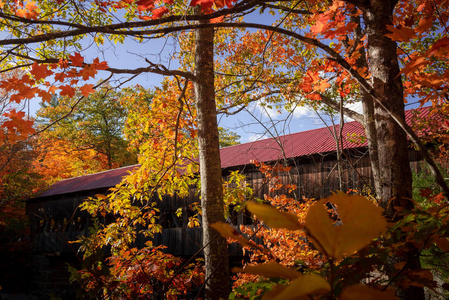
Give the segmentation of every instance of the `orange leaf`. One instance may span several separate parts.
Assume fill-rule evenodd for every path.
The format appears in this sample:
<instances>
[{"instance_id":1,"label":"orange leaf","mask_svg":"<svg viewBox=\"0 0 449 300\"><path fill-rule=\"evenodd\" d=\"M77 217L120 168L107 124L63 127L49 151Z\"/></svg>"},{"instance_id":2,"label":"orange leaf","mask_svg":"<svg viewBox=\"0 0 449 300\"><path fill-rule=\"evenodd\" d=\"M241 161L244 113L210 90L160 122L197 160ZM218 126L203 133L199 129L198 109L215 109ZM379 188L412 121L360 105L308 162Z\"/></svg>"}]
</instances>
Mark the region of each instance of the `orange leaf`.
<instances>
[{"instance_id":1,"label":"orange leaf","mask_svg":"<svg viewBox=\"0 0 449 300\"><path fill-rule=\"evenodd\" d=\"M408 41L416 36L415 30L412 29L404 26L400 28L397 28L392 25L386 25L387 29L391 32L390 34L386 34L384 35L395 41L402 42L408 42Z\"/></svg>"},{"instance_id":2,"label":"orange leaf","mask_svg":"<svg viewBox=\"0 0 449 300\"><path fill-rule=\"evenodd\" d=\"M443 52L447 52L447 49L449 46L449 37L444 37L440 39L431 47L430 52L429 54L434 55L441 49L446 50ZM445 47L446 49L444 49Z\"/></svg>"},{"instance_id":3,"label":"orange leaf","mask_svg":"<svg viewBox=\"0 0 449 300\"><path fill-rule=\"evenodd\" d=\"M421 33L429 29L433 24L433 20L431 17L430 19L422 18L419 23L415 30L416 32Z\"/></svg>"},{"instance_id":4,"label":"orange leaf","mask_svg":"<svg viewBox=\"0 0 449 300\"><path fill-rule=\"evenodd\" d=\"M32 66L30 73L33 75L36 80L42 79L47 77L53 74L53 70L52 72L48 67L48 65L43 64L39 65L36 61Z\"/></svg>"},{"instance_id":5,"label":"orange leaf","mask_svg":"<svg viewBox=\"0 0 449 300\"><path fill-rule=\"evenodd\" d=\"M420 69L424 66L430 63L429 62L425 57L420 56L406 64L402 70L401 71L402 74L408 74Z\"/></svg>"},{"instance_id":6,"label":"orange leaf","mask_svg":"<svg viewBox=\"0 0 449 300\"><path fill-rule=\"evenodd\" d=\"M42 90L38 92L39 98L40 96L43 102L47 102L47 103L51 101L52 95L52 94L46 91Z\"/></svg>"},{"instance_id":7,"label":"orange leaf","mask_svg":"<svg viewBox=\"0 0 449 300\"><path fill-rule=\"evenodd\" d=\"M271 295L267 297L263 297L262 300L270 299L273 300L285 300L308 299L312 299L312 297L307 297L308 295L319 294L324 294L328 293L331 289L329 283L323 278L315 274L308 274L299 277L293 280L286 288L282 290L276 295Z\"/></svg>"},{"instance_id":8,"label":"orange leaf","mask_svg":"<svg viewBox=\"0 0 449 300\"><path fill-rule=\"evenodd\" d=\"M37 9L36 2L32 1L31 1L27 3L25 8L28 12L26 16L27 18L32 19L36 19L36 18L38 14Z\"/></svg>"},{"instance_id":9,"label":"orange leaf","mask_svg":"<svg viewBox=\"0 0 449 300\"><path fill-rule=\"evenodd\" d=\"M93 89L94 84L87 84L83 86L80 89L82 95L86 97L90 96L88 95L95 92L95 89Z\"/></svg>"},{"instance_id":10,"label":"orange leaf","mask_svg":"<svg viewBox=\"0 0 449 300\"><path fill-rule=\"evenodd\" d=\"M245 246L249 244L248 240L247 240L240 235L232 226L226 223L221 222L218 222L213 224L209 225L217 231L224 237L229 238L231 238L238 241L241 245Z\"/></svg>"}]
</instances>

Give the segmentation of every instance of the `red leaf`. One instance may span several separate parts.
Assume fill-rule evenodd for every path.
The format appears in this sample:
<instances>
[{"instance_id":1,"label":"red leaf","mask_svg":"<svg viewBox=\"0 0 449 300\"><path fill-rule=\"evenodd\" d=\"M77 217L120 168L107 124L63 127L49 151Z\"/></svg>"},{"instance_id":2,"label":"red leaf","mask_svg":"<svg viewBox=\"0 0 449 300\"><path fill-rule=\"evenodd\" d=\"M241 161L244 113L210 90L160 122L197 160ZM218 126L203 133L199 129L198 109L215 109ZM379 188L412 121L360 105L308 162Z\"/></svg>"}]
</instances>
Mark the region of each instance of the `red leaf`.
<instances>
[{"instance_id":1,"label":"red leaf","mask_svg":"<svg viewBox=\"0 0 449 300\"><path fill-rule=\"evenodd\" d=\"M72 97L75 95L75 89L72 87L68 85L63 85L65 86L60 86L61 91L60 94L61 96L65 96Z\"/></svg>"},{"instance_id":2,"label":"red leaf","mask_svg":"<svg viewBox=\"0 0 449 300\"><path fill-rule=\"evenodd\" d=\"M53 74L53 71L49 70L48 65L41 64L40 66L39 64L35 62L32 66L32 68L30 72L34 77L37 80L45 78Z\"/></svg>"},{"instance_id":3,"label":"red leaf","mask_svg":"<svg viewBox=\"0 0 449 300\"><path fill-rule=\"evenodd\" d=\"M81 56L80 53L76 52L75 53L72 57L72 55L69 56L69 58L74 66L81 67L83 65L84 61L84 57Z\"/></svg>"},{"instance_id":4,"label":"red leaf","mask_svg":"<svg viewBox=\"0 0 449 300\"><path fill-rule=\"evenodd\" d=\"M416 35L415 30L412 29L407 27L402 26L401 28L397 28L392 25L386 25L387 29L391 32L390 34L386 34L384 35L395 41L402 42L406 42L415 37Z\"/></svg>"},{"instance_id":5,"label":"red leaf","mask_svg":"<svg viewBox=\"0 0 449 300\"><path fill-rule=\"evenodd\" d=\"M170 11L164 6L162 7L160 7L154 10L153 9L152 15L152 19L156 19L160 18L164 15Z\"/></svg>"},{"instance_id":6,"label":"red leaf","mask_svg":"<svg viewBox=\"0 0 449 300\"><path fill-rule=\"evenodd\" d=\"M154 1L152 0L140 0L135 3L138 5L137 9L141 11L150 10L154 7Z\"/></svg>"},{"instance_id":7,"label":"red leaf","mask_svg":"<svg viewBox=\"0 0 449 300\"><path fill-rule=\"evenodd\" d=\"M39 96L40 98L41 96L42 101L45 102L49 103L51 101L52 95L52 94L46 91L42 90L41 91L40 90L38 94Z\"/></svg>"},{"instance_id":8,"label":"red leaf","mask_svg":"<svg viewBox=\"0 0 449 300\"><path fill-rule=\"evenodd\" d=\"M429 198L429 196L433 193L432 190L428 189L430 188L424 188L426 189L421 189L420 192L420 196L425 198Z\"/></svg>"},{"instance_id":9,"label":"red leaf","mask_svg":"<svg viewBox=\"0 0 449 300\"><path fill-rule=\"evenodd\" d=\"M192 0L190 4L190 6L194 6L192 7L199 5L201 6L202 11L209 11L212 7L214 3L213 0Z\"/></svg>"}]
</instances>

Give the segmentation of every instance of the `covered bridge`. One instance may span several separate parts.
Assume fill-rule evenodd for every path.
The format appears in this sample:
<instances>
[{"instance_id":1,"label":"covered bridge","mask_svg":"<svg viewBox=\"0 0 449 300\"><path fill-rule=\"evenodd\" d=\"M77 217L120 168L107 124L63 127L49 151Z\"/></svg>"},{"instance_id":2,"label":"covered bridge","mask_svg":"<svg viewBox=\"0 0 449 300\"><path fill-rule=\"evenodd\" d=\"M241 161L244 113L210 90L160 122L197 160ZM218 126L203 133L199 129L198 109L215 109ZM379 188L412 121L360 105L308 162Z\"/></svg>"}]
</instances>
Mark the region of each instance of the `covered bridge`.
<instances>
[{"instance_id":1,"label":"covered bridge","mask_svg":"<svg viewBox=\"0 0 449 300\"><path fill-rule=\"evenodd\" d=\"M262 174L251 161L271 163L281 162L292 166L291 172L280 175L284 183L296 184L297 188L295 192L298 198L320 198L328 196L332 191L353 189L361 191L372 186L372 175L363 127L357 122L344 123L341 136L343 142L337 143L331 132L340 132L339 124L334 128L321 128L232 146L221 149L222 173L226 177L232 170L239 170L246 175L249 186L253 188L256 197L263 198L265 194L270 194L270 183L266 182ZM77 208L82 201L91 195L107 193L108 189L119 183L121 179L139 166L135 165L60 181L52 185L45 191L28 200L27 211L31 221L31 236L35 253L72 253L77 250L68 241L76 239L80 234L84 234L89 224L89 218L85 212L80 212ZM171 253L182 256L191 256L201 247L201 228L187 228L187 213L180 218L174 214L181 205L185 211L189 204L198 200L198 196L193 195L188 199L176 199L161 207L169 221L162 234L156 238L156 244L166 244ZM420 159L414 150L410 149L411 168L418 169ZM337 160L338 145L343 145L344 154L338 165ZM237 224L244 224L249 220L243 214L237 219ZM412 111L406 111L408 123L412 115ZM428 109L420 109L422 114L428 114Z\"/></svg>"}]
</instances>

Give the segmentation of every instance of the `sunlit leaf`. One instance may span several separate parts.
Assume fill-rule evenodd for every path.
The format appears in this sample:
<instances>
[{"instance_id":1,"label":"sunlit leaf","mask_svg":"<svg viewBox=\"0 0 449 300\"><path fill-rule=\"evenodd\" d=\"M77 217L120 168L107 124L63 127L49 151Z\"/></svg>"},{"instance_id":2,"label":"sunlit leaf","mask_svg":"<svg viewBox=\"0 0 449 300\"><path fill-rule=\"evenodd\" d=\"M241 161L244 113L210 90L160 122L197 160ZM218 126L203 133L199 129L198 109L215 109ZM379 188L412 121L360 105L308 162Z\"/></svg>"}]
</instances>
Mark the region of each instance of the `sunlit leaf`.
<instances>
[{"instance_id":1,"label":"sunlit leaf","mask_svg":"<svg viewBox=\"0 0 449 300\"><path fill-rule=\"evenodd\" d=\"M364 197L360 196L333 195L333 196L319 201L309 209L306 219L306 227L315 246L321 251L328 256L338 260L342 258L344 254L350 254L366 246L369 242L380 234L385 231L387 223L385 219L382 215L383 209L377 206ZM337 206L337 214L342 224L334 224L330 218L325 206L326 202L331 202Z\"/></svg>"},{"instance_id":2,"label":"sunlit leaf","mask_svg":"<svg viewBox=\"0 0 449 300\"><path fill-rule=\"evenodd\" d=\"M219 232L223 237L230 238L237 240L240 244L244 246L248 245L249 242L243 237L230 225L226 223L220 222L216 222L218 223L211 224L210 226Z\"/></svg>"},{"instance_id":3,"label":"sunlit leaf","mask_svg":"<svg viewBox=\"0 0 449 300\"><path fill-rule=\"evenodd\" d=\"M269 263L252 266L247 266L243 268L233 268L232 271L235 272L240 272L268 277L278 277L290 279L294 279L303 275L299 272L274 262L269 262Z\"/></svg>"},{"instance_id":4,"label":"sunlit leaf","mask_svg":"<svg viewBox=\"0 0 449 300\"><path fill-rule=\"evenodd\" d=\"M262 299L282 300L299 299L308 295L319 294L325 294L329 292L331 288L328 282L323 278L317 275L313 274L308 274L297 278L290 283L287 288L284 289L279 293L273 297L273 295L268 295L263 297ZM309 299L308 298L303 299Z\"/></svg>"},{"instance_id":5,"label":"sunlit leaf","mask_svg":"<svg viewBox=\"0 0 449 300\"><path fill-rule=\"evenodd\" d=\"M260 219L264 221L265 224L272 228L281 228L293 230L298 230L303 229L303 226L299 223L298 218L296 215L289 213L281 212L275 208L271 206L264 204L260 204L253 202L247 202L246 206L248 210L255 215Z\"/></svg>"}]
</instances>

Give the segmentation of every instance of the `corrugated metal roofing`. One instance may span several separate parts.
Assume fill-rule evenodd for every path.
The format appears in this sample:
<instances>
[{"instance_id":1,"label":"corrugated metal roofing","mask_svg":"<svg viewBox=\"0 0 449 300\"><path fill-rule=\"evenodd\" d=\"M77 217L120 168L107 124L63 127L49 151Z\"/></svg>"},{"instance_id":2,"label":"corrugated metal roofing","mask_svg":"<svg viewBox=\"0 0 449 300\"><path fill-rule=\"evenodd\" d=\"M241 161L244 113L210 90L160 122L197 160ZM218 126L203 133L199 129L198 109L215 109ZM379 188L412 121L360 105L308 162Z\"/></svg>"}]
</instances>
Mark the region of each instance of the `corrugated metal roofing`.
<instances>
[{"instance_id":1,"label":"corrugated metal roofing","mask_svg":"<svg viewBox=\"0 0 449 300\"><path fill-rule=\"evenodd\" d=\"M319 153L331 152L336 150L336 143L327 127L317 129L281 136L276 140L271 138L227 147L220 150L222 168L226 168L250 164L254 160L265 162L278 160L284 158L280 144L282 145L286 158L299 157ZM123 177L139 165L136 165L68 179L60 181L54 184L47 190L35 197L37 198L52 196L112 187L119 183ZM344 124L342 134L344 146L346 149L366 146L366 142L362 144L353 142L354 139L348 138L350 135L363 136L365 135L363 128L359 122L349 122ZM406 111L406 119L409 124L413 115L412 110ZM421 111L424 115L428 114L428 108L422 108ZM339 125L336 125L336 132L339 132Z\"/></svg>"},{"instance_id":2,"label":"corrugated metal roofing","mask_svg":"<svg viewBox=\"0 0 449 300\"><path fill-rule=\"evenodd\" d=\"M131 171L140 166L136 165L132 165L134 166L129 166L106 171L98 173L81 176L67 179L57 182L52 185L45 191L36 196L36 198L48 197L48 196L68 194L82 191L86 191L104 188L109 188L114 186L120 182L124 176L128 175Z\"/></svg>"},{"instance_id":3,"label":"corrugated metal roofing","mask_svg":"<svg viewBox=\"0 0 449 300\"><path fill-rule=\"evenodd\" d=\"M272 138L233 146L221 149L221 154L222 168L226 168L236 166L248 164L253 160L263 162L281 159L284 157L283 150L285 153L285 157L288 158L304 156L319 153L334 151L336 150L336 143L328 128L321 128L282 136L276 139ZM342 133L344 146L346 148L352 148L365 146L367 144L354 143L347 140L348 134L355 134L359 136L364 136L364 131L362 126L355 121L344 124ZM339 132L339 126L337 126L336 131Z\"/></svg>"}]
</instances>

